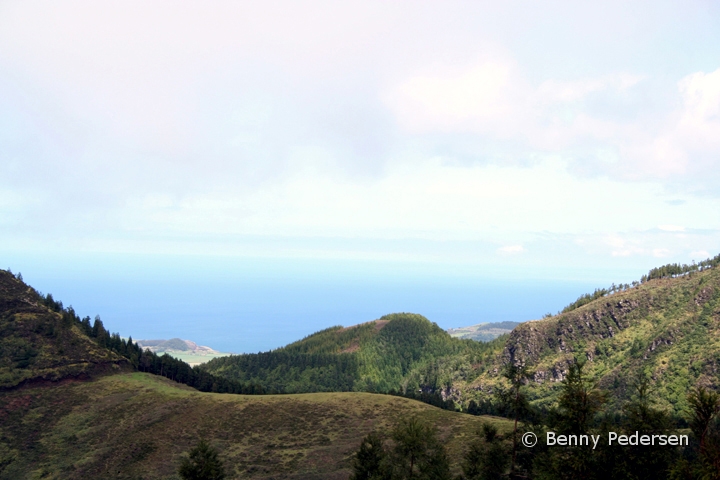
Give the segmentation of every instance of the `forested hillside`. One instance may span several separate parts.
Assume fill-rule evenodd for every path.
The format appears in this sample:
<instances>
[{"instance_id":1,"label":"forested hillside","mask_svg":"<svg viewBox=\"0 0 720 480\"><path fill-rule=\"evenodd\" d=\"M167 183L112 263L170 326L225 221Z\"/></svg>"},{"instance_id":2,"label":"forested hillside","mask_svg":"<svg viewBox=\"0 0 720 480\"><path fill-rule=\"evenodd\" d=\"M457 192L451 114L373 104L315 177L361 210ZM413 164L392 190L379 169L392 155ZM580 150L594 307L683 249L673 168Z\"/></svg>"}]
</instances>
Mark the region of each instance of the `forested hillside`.
<instances>
[{"instance_id":1,"label":"forested hillside","mask_svg":"<svg viewBox=\"0 0 720 480\"><path fill-rule=\"evenodd\" d=\"M632 385L642 378L650 379L653 398L679 416L687 407L687 391L697 385L717 389L720 385L720 269L706 266L692 269L654 269L650 272L667 272L665 276L639 282L634 286L603 296L553 317L521 324L508 337L502 350L497 351L493 360L479 367L473 380L456 386L465 394L456 398L490 401L498 390L507 385L501 374L503 366L509 363L526 366L532 374L529 384L529 394L536 404L548 406L554 402L561 382L566 376L570 365L577 360L586 362L585 371L598 386L611 393L610 402L619 402L630 397Z\"/></svg>"},{"instance_id":2,"label":"forested hillside","mask_svg":"<svg viewBox=\"0 0 720 480\"><path fill-rule=\"evenodd\" d=\"M485 344L453 338L434 323L417 314L399 313L384 316L378 320L347 328L334 327L318 332L288 346L265 353L239 355L215 359L204 366L209 372L242 382L257 382L271 389L287 392L338 391L366 391L377 392L426 390L430 391L449 390L454 382L465 380L466 373L472 371L473 365L483 361L485 355L502 343L497 342Z\"/></svg>"},{"instance_id":3,"label":"forested hillside","mask_svg":"<svg viewBox=\"0 0 720 480\"><path fill-rule=\"evenodd\" d=\"M0 269L0 389L7 389L28 382L53 381L68 377L86 377L97 373L132 369L128 359L103 347L87 336L76 320L72 309L63 310L61 304L53 299L51 295L44 297L7 271Z\"/></svg>"}]
</instances>

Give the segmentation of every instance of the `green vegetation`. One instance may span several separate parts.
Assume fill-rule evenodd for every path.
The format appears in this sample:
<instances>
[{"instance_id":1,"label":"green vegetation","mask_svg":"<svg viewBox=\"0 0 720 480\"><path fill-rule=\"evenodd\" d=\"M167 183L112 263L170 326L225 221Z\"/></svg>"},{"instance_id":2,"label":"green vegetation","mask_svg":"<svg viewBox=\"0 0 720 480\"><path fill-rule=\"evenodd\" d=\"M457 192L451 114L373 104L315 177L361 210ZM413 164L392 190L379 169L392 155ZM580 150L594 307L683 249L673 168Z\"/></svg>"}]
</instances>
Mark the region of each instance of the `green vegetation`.
<instances>
[{"instance_id":1,"label":"green vegetation","mask_svg":"<svg viewBox=\"0 0 720 480\"><path fill-rule=\"evenodd\" d=\"M322 391L418 392L435 392L450 388L453 382L463 379L466 372L471 371L473 364L480 362L486 352L492 350L499 342L485 344L453 338L434 323L417 314L399 313L384 316L378 320L348 328L334 327L316 333L302 340L273 351L255 354L235 355L210 361L202 368L217 375L241 382L254 382L276 391L288 393Z\"/></svg>"},{"instance_id":2,"label":"green vegetation","mask_svg":"<svg viewBox=\"0 0 720 480\"><path fill-rule=\"evenodd\" d=\"M700 272L720 265L720 254L712 258L709 258L698 263L686 264L669 264L651 269L647 275L643 275L640 281L634 281L630 284L626 284L621 283L617 285L613 284L608 288L603 288L597 289L591 294L583 294L574 302L562 309L560 313L566 313L589 303L593 301L611 294L628 290L648 281L658 279L673 278L695 272Z\"/></svg>"},{"instance_id":3,"label":"green vegetation","mask_svg":"<svg viewBox=\"0 0 720 480\"><path fill-rule=\"evenodd\" d=\"M51 295L43 297L7 271L0 270L0 389L7 389L31 382L56 381L65 378L86 378L93 374L132 369L128 360L93 341L85 333L83 327L76 319L72 307L62 310L62 304L54 300Z\"/></svg>"},{"instance_id":4,"label":"green vegetation","mask_svg":"<svg viewBox=\"0 0 720 480\"><path fill-rule=\"evenodd\" d=\"M180 466L178 472L183 480L223 480L226 478L223 464L218 457L218 451L202 439L189 453L187 457L183 458Z\"/></svg>"},{"instance_id":5,"label":"green vegetation","mask_svg":"<svg viewBox=\"0 0 720 480\"><path fill-rule=\"evenodd\" d=\"M471 480L492 480L504 477L508 471L509 460L508 449L498 434L498 428L491 424L485 423L482 426L482 433L477 436L477 439L470 444L462 465L464 479Z\"/></svg>"},{"instance_id":6,"label":"green vegetation","mask_svg":"<svg viewBox=\"0 0 720 480\"><path fill-rule=\"evenodd\" d=\"M567 377L562 381L557 405L545 411L539 411L528 404L517 410L518 400L526 395L527 386L519 386L514 397L505 397L507 401L515 404L517 418L521 420L521 431L535 433L539 442L532 448L524 447L516 448L516 429L505 429L502 435L493 424L483 424L474 440L467 442L464 457L460 464L463 480L508 478L590 480L611 478L646 479L717 479L720 471L720 396L699 387L688 395L692 409L688 416L692 432L677 427L666 411L655 407L651 383L644 379L635 384L636 395L624 404L622 415L607 409L606 393L597 388L584 372L585 363L577 362L571 365ZM389 450L384 444L385 437L380 433L369 434L362 442L354 460L354 479L377 478L445 478L452 464L440 451L433 449L435 438L431 429L411 424L412 420L403 419L399 421L390 437L394 444ZM686 435L690 442L684 446L671 443L650 445L651 438L679 438ZM504 373L517 386L525 371L511 369ZM626 445L611 444L608 432L626 436ZM575 440L553 442L561 437ZM417 465L416 471L407 465Z\"/></svg>"},{"instance_id":7,"label":"green vegetation","mask_svg":"<svg viewBox=\"0 0 720 480\"><path fill-rule=\"evenodd\" d=\"M388 449L384 442L384 435L373 431L364 438L358 451L353 460L353 480L364 480L369 479L386 480L397 479L440 480L452 478L448 456L442 443L438 437L436 428L416 417L399 420L391 432L392 447Z\"/></svg>"},{"instance_id":8,"label":"green vegetation","mask_svg":"<svg viewBox=\"0 0 720 480\"><path fill-rule=\"evenodd\" d=\"M461 475L465 478L717 478L720 468L720 272L715 258L694 266L667 266L652 270L644 281L615 288L561 314L519 325L507 336L485 343L453 338L419 314L394 314L350 328L333 327L272 352L215 359L204 367L193 367L166 354L161 356L106 330L100 318L81 318L50 295L42 295L8 272L0 272L0 478L173 478L181 462L197 465L204 458L223 463L230 478L336 478L354 474L355 478L444 478ZM597 435L610 430L627 434L689 434L690 446L650 450L634 446L619 451L601 442L596 450L540 443L531 450L517 442L521 432L534 431L543 440L546 431L570 435ZM218 451L202 448L192 450L199 438L206 438ZM476 418L477 414L499 414L513 419ZM401 396L416 398L443 408L434 408ZM236 395L275 392L285 395ZM292 392L344 392L293 394ZM391 393L377 395L358 391Z\"/></svg>"},{"instance_id":9,"label":"green vegetation","mask_svg":"<svg viewBox=\"0 0 720 480\"><path fill-rule=\"evenodd\" d=\"M452 397L470 408L469 400L474 400L474 413L505 414L496 394L509 388L508 382L501 374L506 363L525 366L532 374L527 391L528 399L535 406L544 410L557 404L561 382L569 374L569 367L578 358L586 361L585 370L588 378L608 394L608 408L620 411L623 404L636 392L633 386L640 378L650 378L659 407L669 411L674 420L682 418L689 409L687 392L698 384L716 390L720 387L717 373L720 367L720 268L704 268L675 278L652 279L631 289L600 298L574 310L542 320L523 323L510 334L503 346L495 350L488 361L478 365L471 381L454 383L453 388L467 394Z\"/></svg>"},{"instance_id":10,"label":"green vegetation","mask_svg":"<svg viewBox=\"0 0 720 480\"><path fill-rule=\"evenodd\" d=\"M442 410L406 398L364 393L327 393L252 396L203 393L159 376L136 372L105 376L89 381L30 386L1 393L0 401L0 479L16 480L25 478L70 479L106 478L129 479L173 479L185 455L203 438L216 448L229 478L346 478L351 472L350 454L357 449L363 437L373 430L390 430L399 418L417 416L438 429L438 436L445 445L452 464L459 463L464 451L464 444L482 422L482 418ZM503 432L512 426L505 419L490 419Z\"/></svg>"},{"instance_id":11,"label":"green vegetation","mask_svg":"<svg viewBox=\"0 0 720 480\"><path fill-rule=\"evenodd\" d=\"M80 318L71 307L64 308L62 302L54 300L51 294L44 296L8 272L0 269L0 369L0 389L13 388L29 382L48 381L58 381L69 378L88 378L94 375L135 369L160 375L203 391L226 393L261 394L267 391L257 384L242 384L226 378L218 377L206 371L195 368L167 354L160 355L140 348L130 337L126 341L118 334L107 331L98 315L91 324L90 317Z\"/></svg>"},{"instance_id":12,"label":"green vegetation","mask_svg":"<svg viewBox=\"0 0 720 480\"><path fill-rule=\"evenodd\" d=\"M176 359L184 362L193 367L207 362L215 358L220 358L225 357L231 355L230 353L205 353L181 352L171 351L166 353Z\"/></svg>"}]
</instances>

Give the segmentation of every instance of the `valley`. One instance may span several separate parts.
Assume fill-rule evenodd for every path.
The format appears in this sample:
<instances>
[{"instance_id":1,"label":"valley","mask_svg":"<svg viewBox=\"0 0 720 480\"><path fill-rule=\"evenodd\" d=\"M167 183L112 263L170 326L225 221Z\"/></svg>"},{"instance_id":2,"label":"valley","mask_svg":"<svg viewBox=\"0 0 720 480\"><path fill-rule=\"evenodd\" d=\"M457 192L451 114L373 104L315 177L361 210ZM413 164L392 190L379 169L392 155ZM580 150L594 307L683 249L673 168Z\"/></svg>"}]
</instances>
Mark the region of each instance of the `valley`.
<instances>
[{"instance_id":1,"label":"valley","mask_svg":"<svg viewBox=\"0 0 720 480\"><path fill-rule=\"evenodd\" d=\"M111 478L126 479L175 478L180 459L202 438L218 451L229 478L288 478L347 479L353 471L357 448L370 432L392 432L400 420L415 418L436 429L453 476L463 473L471 448L490 448L489 439L482 443L481 428L497 427L495 448L507 458L513 446L513 417L520 419L520 428L542 432L549 428L562 428L564 415L572 414L567 399L572 385L598 399L581 431L599 431L601 421L617 429L652 428L659 432L697 432L699 402L709 405L704 425L711 445L715 445L719 421L717 399L720 346L720 255L701 268L667 274L668 268L653 269L644 281L581 297L557 315L516 325L511 331L486 342L454 337L418 313L394 313L360 325L331 327L271 352L218 357L193 367L173 356L177 351L208 356L219 353L181 339L133 342L107 330L100 319L81 318L49 294L44 296L8 272L0 270L0 479L37 478ZM692 477L712 470L714 450L697 450L697 435L686 449L648 458L659 473L671 467ZM516 474L527 476L535 472L557 472L579 460L573 450L557 454L540 447L519 452ZM637 467L602 448L600 456L582 460L584 467L600 472L626 472ZM638 408L657 420L639 420L631 413ZM453 332L465 335L481 330L478 325ZM701 455L691 463L683 463L681 455Z\"/></svg>"}]
</instances>

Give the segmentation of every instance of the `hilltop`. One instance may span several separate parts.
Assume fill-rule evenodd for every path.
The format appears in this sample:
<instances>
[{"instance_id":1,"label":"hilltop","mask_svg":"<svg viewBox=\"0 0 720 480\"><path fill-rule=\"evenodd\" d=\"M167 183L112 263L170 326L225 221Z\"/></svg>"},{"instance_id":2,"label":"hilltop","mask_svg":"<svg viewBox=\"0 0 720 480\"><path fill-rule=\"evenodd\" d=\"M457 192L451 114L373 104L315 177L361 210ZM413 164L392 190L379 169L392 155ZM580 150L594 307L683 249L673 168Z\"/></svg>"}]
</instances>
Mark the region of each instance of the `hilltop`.
<instances>
[{"instance_id":1,"label":"hilltop","mask_svg":"<svg viewBox=\"0 0 720 480\"><path fill-rule=\"evenodd\" d=\"M384 316L377 320L346 328L338 326L321 331L279 349L264 353L236 355L212 360L202 367L209 372L240 382L256 382L269 388L286 393L320 391L415 391L419 390L438 391L449 387L458 375L471 369L471 365L478 363L490 345L451 337L448 333L421 315L408 313L397 313Z\"/></svg>"},{"instance_id":2,"label":"hilltop","mask_svg":"<svg viewBox=\"0 0 720 480\"><path fill-rule=\"evenodd\" d=\"M485 343L453 337L419 314L392 314L371 322L351 327L333 327L271 352L214 359L206 365L207 371L238 381L252 381L284 392L329 391L427 392L455 401L458 408L466 408L471 400L488 405L497 401L497 394L509 385L502 374L507 364L524 365L533 373L528 385L530 397L535 405L545 408L553 405L570 365L576 361L586 362L585 371L596 385L610 394L610 405L620 405L630 397L633 385L643 377L651 380L653 398L677 417L687 410L687 393L692 386L720 387L720 280L720 256L694 265L668 265L653 269L637 283L616 285L582 296L556 315L516 325L507 335ZM469 333L453 330L454 335Z\"/></svg>"}]
</instances>

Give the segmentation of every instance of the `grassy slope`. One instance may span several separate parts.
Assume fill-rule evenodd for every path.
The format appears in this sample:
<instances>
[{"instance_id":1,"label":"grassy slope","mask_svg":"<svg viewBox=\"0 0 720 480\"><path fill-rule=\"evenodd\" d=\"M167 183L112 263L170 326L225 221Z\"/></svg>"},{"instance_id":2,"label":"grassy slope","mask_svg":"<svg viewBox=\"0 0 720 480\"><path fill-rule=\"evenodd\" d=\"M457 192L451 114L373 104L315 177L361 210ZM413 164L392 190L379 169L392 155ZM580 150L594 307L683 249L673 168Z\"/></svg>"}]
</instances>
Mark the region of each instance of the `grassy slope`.
<instances>
[{"instance_id":1,"label":"grassy slope","mask_svg":"<svg viewBox=\"0 0 720 480\"><path fill-rule=\"evenodd\" d=\"M372 429L390 427L398 417L417 414L437 425L456 465L464 451L464 445L484 420L494 422L504 431L512 427L505 419L483 418L440 410L418 402L402 398L364 393L323 393L275 396L248 396L201 393L157 376L140 373L110 375L91 381L77 381L17 389L0 394L0 479L40 478L59 479L112 478L125 479L155 479L172 478L182 455L203 436L218 448L231 478L348 478L350 455L358 448L361 438Z\"/></svg>"},{"instance_id":2,"label":"grassy slope","mask_svg":"<svg viewBox=\"0 0 720 480\"><path fill-rule=\"evenodd\" d=\"M575 357L587 360L586 371L603 387L612 391L616 400L627 398L634 380L640 375L647 375L653 380L654 394L662 404L679 414L685 407L688 389L697 384L718 388L720 367L720 267L672 279L653 280L626 291L598 299L577 309L548 319L522 324L511 333L503 350L495 352L493 361L478 368L476 379L457 386L474 396L482 396L502 382L499 373L504 363L510 360L528 365L535 373L531 389L539 403L552 403L569 364Z\"/></svg>"},{"instance_id":3,"label":"grassy slope","mask_svg":"<svg viewBox=\"0 0 720 480\"><path fill-rule=\"evenodd\" d=\"M75 377L86 376L100 372L127 369L129 364L125 359L98 345L85 335L78 327L58 313L49 310L36 292L4 270L0 270L0 389L10 388L25 382L48 380L53 381L69 376Z\"/></svg>"}]
</instances>

